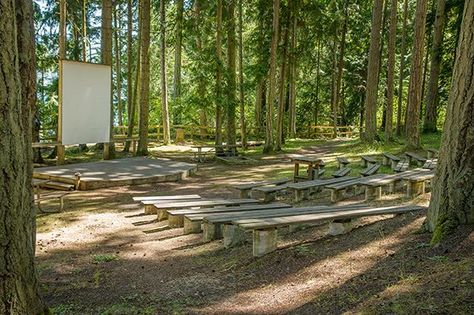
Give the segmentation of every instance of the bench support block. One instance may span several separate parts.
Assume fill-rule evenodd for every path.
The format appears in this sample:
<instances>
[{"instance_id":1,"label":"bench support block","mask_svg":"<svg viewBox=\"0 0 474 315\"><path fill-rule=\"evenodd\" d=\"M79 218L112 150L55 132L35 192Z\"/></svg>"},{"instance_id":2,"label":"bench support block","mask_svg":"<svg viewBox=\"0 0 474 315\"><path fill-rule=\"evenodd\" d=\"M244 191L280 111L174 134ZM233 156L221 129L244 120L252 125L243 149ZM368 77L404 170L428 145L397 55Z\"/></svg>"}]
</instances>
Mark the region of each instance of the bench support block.
<instances>
[{"instance_id":1,"label":"bench support block","mask_svg":"<svg viewBox=\"0 0 474 315\"><path fill-rule=\"evenodd\" d=\"M184 225L184 216L182 215L168 215L168 226L172 228L176 228L183 227Z\"/></svg>"},{"instance_id":2,"label":"bench support block","mask_svg":"<svg viewBox=\"0 0 474 315\"><path fill-rule=\"evenodd\" d=\"M215 224L207 222L203 222L203 241L205 242L209 242L216 239L222 238L222 235L221 224Z\"/></svg>"},{"instance_id":3,"label":"bench support block","mask_svg":"<svg viewBox=\"0 0 474 315\"><path fill-rule=\"evenodd\" d=\"M269 193L265 192L264 194L264 198L263 202L265 203L269 203L275 200L275 198L276 192Z\"/></svg>"},{"instance_id":4,"label":"bench support block","mask_svg":"<svg viewBox=\"0 0 474 315\"><path fill-rule=\"evenodd\" d=\"M235 225L230 224L226 224L222 227L224 242L224 246L225 248L229 248L235 246L245 243L245 231L241 228Z\"/></svg>"},{"instance_id":5,"label":"bench support block","mask_svg":"<svg viewBox=\"0 0 474 315\"><path fill-rule=\"evenodd\" d=\"M333 203L337 202L341 199L342 195L342 191L340 190L332 190L331 193L331 202L333 202Z\"/></svg>"},{"instance_id":6,"label":"bench support block","mask_svg":"<svg viewBox=\"0 0 474 315\"><path fill-rule=\"evenodd\" d=\"M398 182L394 181L390 183L388 187L389 193L393 194L394 192L395 194L396 190L397 183Z\"/></svg>"},{"instance_id":7,"label":"bench support block","mask_svg":"<svg viewBox=\"0 0 474 315\"><path fill-rule=\"evenodd\" d=\"M277 228L268 228L270 229L258 230L253 230L253 256L258 257L262 256L273 251L277 248Z\"/></svg>"},{"instance_id":8,"label":"bench support block","mask_svg":"<svg viewBox=\"0 0 474 315\"><path fill-rule=\"evenodd\" d=\"M200 233L201 231L201 225L202 221L192 221L185 217L184 220L184 234L191 234Z\"/></svg>"},{"instance_id":9,"label":"bench support block","mask_svg":"<svg viewBox=\"0 0 474 315\"><path fill-rule=\"evenodd\" d=\"M244 199L251 198L250 194L251 190L252 189L241 189L240 192L240 198Z\"/></svg>"},{"instance_id":10,"label":"bench support block","mask_svg":"<svg viewBox=\"0 0 474 315\"><path fill-rule=\"evenodd\" d=\"M347 233L351 231L353 227L350 219L346 220L336 220L330 223L329 227L328 234L333 236Z\"/></svg>"},{"instance_id":11,"label":"bench support block","mask_svg":"<svg viewBox=\"0 0 474 315\"><path fill-rule=\"evenodd\" d=\"M145 205L144 209L144 213L147 214L157 214L157 208L152 205Z\"/></svg>"},{"instance_id":12,"label":"bench support block","mask_svg":"<svg viewBox=\"0 0 474 315\"><path fill-rule=\"evenodd\" d=\"M168 219L168 214L166 210L158 209L155 206L155 208L157 212L157 217L158 221L163 221L167 219Z\"/></svg>"},{"instance_id":13,"label":"bench support block","mask_svg":"<svg viewBox=\"0 0 474 315\"><path fill-rule=\"evenodd\" d=\"M365 199L368 200L375 200L380 198L381 197L382 187L380 186L378 187L366 186L365 191Z\"/></svg>"},{"instance_id":14,"label":"bench support block","mask_svg":"<svg viewBox=\"0 0 474 315\"><path fill-rule=\"evenodd\" d=\"M407 196L408 198L412 198L414 197L425 193L425 181L409 181L407 184Z\"/></svg>"},{"instance_id":15,"label":"bench support block","mask_svg":"<svg viewBox=\"0 0 474 315\"><path fill-rule=\"evenodd\" d=\"M391 169L394 170L396 169L397 165L399 162L400 161L391 160Z\"/></svg>"}]
</instances>

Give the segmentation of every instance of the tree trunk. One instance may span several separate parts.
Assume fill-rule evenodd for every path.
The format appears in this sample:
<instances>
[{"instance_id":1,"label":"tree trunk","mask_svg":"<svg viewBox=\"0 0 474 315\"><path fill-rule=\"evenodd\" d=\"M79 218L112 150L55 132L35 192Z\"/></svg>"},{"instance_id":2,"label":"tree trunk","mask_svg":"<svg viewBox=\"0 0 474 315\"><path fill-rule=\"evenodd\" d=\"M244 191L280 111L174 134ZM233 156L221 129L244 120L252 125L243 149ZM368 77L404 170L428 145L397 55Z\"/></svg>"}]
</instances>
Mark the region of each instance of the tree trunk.
<instances>
[{"instance_id":1,"label":"tree trunk","mask_svg":"<svg viewBox=\"0 0 474 315\"><path fill-rule=\"evenodd\" d=\"M268 77L269 87L266 110L266 124L265 143L264 147L263 152L266 153L273 151L274 144L273 129L273 107L275 103L276 93L276 87L275 89L276 81L276 58L279 35L279 22L280 0L273 0L273 17L272 36L270 52L270 56L269 73Z\"/></svg>"},{"instance_id":2,"label":"tree trunk","mask_svg":"<svg viewBox=\"0 0 474 315\"><path fill-rule=\"evenodd\" d=\"M133 56L132 51L133 51L132 42L133 20L132 4L132 0L127 0L127 126L128 124L127 133L127 137L129 138L133 136L134 118L135 112L135 108L133 100L132 67L133 59L132 61ZM124 148L124 152L129 152L131 141L126 141ZM139 54L136 55L139 57ZM138 73L138 66L137 71Z\"/></svg>"},{"instance_id":3,"label":"tree trunk","mask_svg":"<svg viewBox=\"0 0 474 315\"><path fill-rule=\"evenodd\" d=\"M87 18L87 0L83 0L82 11L82 42L83 40L82 47L82 60L87 63L87 48L88 42L87 27L88 23Z\"/></svg>"},{"instance_id":4,"label":"tree trunk","mask_svg":"<svg viewBox=\"0 0 474 315\"><path fill-rule=\"evenodd\" d=\"M141 76L139 101L140 105L139 124L139 138L137 150L137 155L143 156L148 154L148 129L149 107L149 92L150 70L150 58L149 54L150 40L150 0L140 0L140 16L141 20L140 25L140 63L140 70Z\"/></svg>"},{"instance_id":5,"label":"tree trunk","mask_svg":"<svg viewBox=\"0 0 474 315\"><path fill-rule=\"evenodd\" d=\"M337 67L336 90L334 104L334 118L333 116L335 128L334 130L335 134L334 136L337 137L337 132L339 105L339 100L341 97L342 92L341 89L342 78L344 65L344 59L346 39L348 17L347 10L347 6L344 9L344 22L342 30L340 45L339 58Z\"/></svg>"},{"instance_id":6,"label":"tree trunk","mask_svg":"<svg viewBox=\"0 0 474 315\"><path fill-rule=\"evenodd\" d=\"M437 132L437 107L439 99L438 96L438 84L440 71L441 57L441 50L443 38L443 34L445 15L446 0L438 0L433 32L433 41L431 51L431 65L426 104L426 111L423 128L424 132Z\"/></svg>"},{"instance_id":7,"label":"tree trunk","mask_svg":"<svg viewBox=\"0 0 474 315\"><path fill-rule=\"evenodd\" d=\"M474 6L472 1L466 1L464 8L463 20L456 55L457 56L453 72L453 78L444 127L440 155L433 186L433 190L428 213L428 226L430 230L434 231L432 243L438 243L449 233L453 231L458 225L474 223L474 119Z\"/></svg>"},{"instance_id":8,"label":"tree trunk","mask_svg":"<svg viewBox=\"0 0 474 315\"><path fill-rule=\"evenodd\" d=\"M280 152L283 141L284 119L285 114L286 88L287 66L288 55L287 53L289 34L288 25L284 25L284 28L282 29L283 35L283 44L281 56L280 78L279 93L278 106L276 135L275 150Z\"/></svg>"},{"instance_id":9,"label":"tree trunk","mask_svg":"<svg viewBox=\"0 0 474 315\"><path fill-rule=\"evenodd\" d=\"M367 75L365 106L365 125L364 140L368 142L373 142L376 138L377 134L377 121L376 117L377 111L377 95L379 74L380 54L380 45L383 10L383 0L374 0L374 4L372 18L371 36L370 41L369 57Z\"/></svg>"},{"instance_id":10,"label":"tree trunk","mask_svg":"<svg viewBox=\"0 0 474 315\"><path fill-rule=\"evenodd\" d=\"M314 111L313 115L314 125L318 125L319 107L320 103L319 99L320 81L320 67L321 47L321 41L322 40L318 39L317 46L317 59L316 72L316 85L315 98L316 98Z\"/></svg>"},{"instance_id":11,"label":"tree trunk","mask_svg":"<svg viewBox=\"0 0 474 315\"><path fill-rule=\"evenodd\" d=\"M402 121L401 123L402 115L403 88L404 74L405 68L406 42L406 38L408 14L408 0L404 0L403 26L402 27L400 59L399 84L398 82L398 95L397 116L396 133L398 137L401 135L401 131Z\"/></svg>"},{"instance_id":12,"label":"tree trunk","mask_svg":"<svg viewBox=\"0 0 474 315\"><path fill-rule=\"evenodd\" d=\"M240 119L241 139L243 148L247 148L247 136L245 114L245 107L244 88L244 84L243 61L243 4L243 0L239 0L238 6L239 16L239 91L240 113Z\"/></svg>"},{"instance_id":13,"label":"tree trunk","mask_svg":"<svg viewBox=\"0 0 474 315\"><path fill-rule=\"evenodd\" d=\"M206 107L204 101L206 98L206 86L207 84L205 76L200 72L198 74L198 90L200 102L199 103L200 106L199 111L199 120L201 128L200 132L201 134L201 139L205 139L207 135L207 127L208 123L207 118ZM204 56L203 46L202 42L203 42L201 31L202 27L201 0L195 0L196 27L197 34L196 39L196 47L198 51L200 56ZM201 60L200 66L204 66ZM202 60L202 58L199 59Z\"/></svg>"},{"instance_id":14,"label":"tree trunk","mask_svg":"<svg viewBox=\"0 0 474 315\"><path fill-rule=\"evenodd\" d=\"M177 0L176 3L177 8L176 9L175 41L175 61L174 65L173 88L173 104L175 113L174 118L174 122L178 125L182 123L182 111L180 102L181 90L181 67L182 35L183 13L183 6L184 0ZM198 33L197 36L201 36Z\"/></svg>"},{"instance_id":15,"label":"tree trunk","mask_svg":"<svg viewBox=\"0 0 474 315\"><path fill-rule=\"evenodd\" d=\"M216 84L216 121L215 144L218 145L222 145L222 81L222 24L222 0L217 0L216 25L217 28L216 33L216 55L217 61Z\"/></svg>"},{"instance_id":16,"label":"tree trunk","mask_svg":"<svg viewBox=\"0 0 474 315\"><path fill-rule=\"evenodd\" d=\"M102 64L112 66L112 0L102 0L102 13L101 36L101 42ZM114 150L114 146L113 141L104 145L104 159L113 159L115 155ZM114 116L113 103L113 91L111 88L110 107L110 133L109 137L111 141L113 137Z\"/></svg>"},{"instance_id":17,"label":"tree trunk","mask_svg":"<svg viewBox=\"0 0 474 315\"><path fill-rule=\"evenodd\" d=\"M0 218L0 277L0 314L38 314L46 311L39 295L39 289L35 269L35 216L31 186L33 166L31 145L32 117L36 101L36 85L35 48L32 1L5 1L0 3L1 20L0 45L0 108L0 145L2 149L0 153Z\"/></svg>"},{"instance_id":18,"label":"tree trunk","mask_svg":"<svg viewBox=\"0 0 474 315\"><path fill-rule=\"evenodd\" d=\"M235 125L236 113L235 114L237 101L236 96L236 34L235 11L235 0L228 0L227 9L227 68L228 72L227 93L226 97L227 101L226 116L226 126L227 144L234 145L236 142L236 129Z\"/></svg>"},{"instance_id":19,"label":"tree trunk","mask_svg":"<svg viewBox=\"0 0 474 315\"><path fill-rule=\"evenodd\" d=\"M393 110L394 88L395 62L396 37L397 25L397 0L391 0L390 19L389 41L388 44L388 54L387 77L387 95L385 131L385 137L388 142L392 139L393 123Z\"/></svg>"},{"instance_id":20,"label":"tree trunk","mask_svg":"<svg viewBox=\"0 0 474 315\"><path fill-rule=\"evenodd\" d=\"M166 4L165 0L160 0L160 54L161 76L161 104L162 114L163 134L163 138L164 144L170 144L170 125L168 105L167 86L166 63Z\"/></svg>"},{"instance_id":21,"label":"tree trunk","mask_svg":"<svg viewBox=\"0 0 474 315\"><path fill-rule=\"evenodd\" d=\"M414 29L415 30L414 37L412 59L410 77L410 81L408 97L407 118L406 124L407 144L407 148L420 148L419 118L420 116L420 104L422 100L423 59L424 47L425 24L427 11L427 0L417 0Z\"/></svg>"},{"instance_id":22,"label":"tree trunk","mask_svg":"<svg viewBox=\"0 0 474 315\"><path fill-rule=\"evenodd\" d=\"M294 1L290 1L290 5L291 23L290 21L291 33L290 51L289 62L289 123L289 133L291 138L296 138L296 92L297 70L296 54L297 34L297 15L298 9Z\"/></svg>"},{"instance_id":23,"label":"tree trunk","mask_svg":"<svg viewBox=\"0 0 474 315\"><path fill-rule=\"evenodd\" d=\"M117 17L117 11L121 8L117 2L114 8L114 30L115 52L115 56L116 78L117 100L118 122L118 126L123 126L123 115L122 98L121 91L122 93L121 62L121 47L119 37L120 39L119 33L121 28L120 23Z\"/></svg>"}]
</instances>

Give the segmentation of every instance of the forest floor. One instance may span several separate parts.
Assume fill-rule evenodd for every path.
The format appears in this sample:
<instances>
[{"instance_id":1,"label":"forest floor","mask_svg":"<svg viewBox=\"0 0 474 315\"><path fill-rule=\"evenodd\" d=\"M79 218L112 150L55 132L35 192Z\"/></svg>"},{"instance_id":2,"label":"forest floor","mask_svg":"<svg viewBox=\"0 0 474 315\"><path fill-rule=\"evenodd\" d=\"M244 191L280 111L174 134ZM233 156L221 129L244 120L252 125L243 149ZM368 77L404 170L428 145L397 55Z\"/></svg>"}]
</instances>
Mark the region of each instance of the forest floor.
<instances>
[{"instance_id":1,"label":"forest floor","mask_svg":"<svg viewBox=\"0 0 474 315\"><path fill-rule=\"evenodd\" d=\"M333 141L324 143L313 141L289 141L283 153L263 157L256 149L247 153L253 160L245 165L229 165L214 161L200 164L197 174L182 182L120 187L78 192L69 198L63 213L39 215L37 221L37 269L44 299L54 314L269 314L284 313L307 314L367 313L428 314L433 313L474 314L474 234L472 225L459 230L446 242L434 248L429 245L431 235L421 230L426 213L374 217L357 221L359 227L347 234L334 237L325 236L327 225L316 226L293 233L280 229L278 250L260 258L252 257L251 243L226 250L220 240L202 244L200 234L182 235L182 229L169 229L166 222L157 222L154 215L143 215L143 210L131 198L137 195L199 194L205 197L228 197L236 195L225 187L238 182L292 176L291 154L319 154L327 160L327 177L335 167L334 156L343 155L352 160L353 174L357 172L358 156L362 154L376 154L386 150L402 152L400 144L365 146L356 141ZM430 193L409 201L400 191L374 203L384 205L414 203L428 205ZM159 156L173 156L188 161L189 154L156 148L151 154ZM329 194L323 193L298 205L329 204ZM360 202L364 197L357 195L345 199L344 203ZM438 137L426 140L429 148L437 145ZM281 196L281 201L292 202L288 196Z\"/></svg>"}]
</instances>

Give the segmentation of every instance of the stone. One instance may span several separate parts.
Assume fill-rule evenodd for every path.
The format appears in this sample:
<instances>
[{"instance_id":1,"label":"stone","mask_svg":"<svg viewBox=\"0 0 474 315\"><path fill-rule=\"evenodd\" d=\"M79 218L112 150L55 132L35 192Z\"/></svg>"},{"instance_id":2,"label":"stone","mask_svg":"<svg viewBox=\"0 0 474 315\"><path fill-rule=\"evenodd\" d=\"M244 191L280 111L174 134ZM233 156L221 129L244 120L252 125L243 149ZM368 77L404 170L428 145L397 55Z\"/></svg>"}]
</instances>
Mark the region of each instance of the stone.
<instances>
[{"instance_id":1,"label":"stone","mask_svg":"<svg viewBox=\"0 0 474 315\"><path fill-rule=\"evenodd\" d=\"M227 248L239 245L244 244L246 239L245 236L245 230L235 225L229 224L225 224L222 228L223 235L224 241L224 247Z\"/></svg>"},{"instance_id":2,"label":"stone","mask_svg":"<svg viewBox=\"0 0 474 315\"><path fill-rule=\"evenodd\" d=\"M336 220L330 223L329 227L328 234L333 236L338 235L344 234L350 232L353 228L351 219L347 219L349 220Z\"/></svg>"},{"instance_id":3,"label":"stone","mask_svg":"<svg viewBox=\"0 0 474 315\"><path fill-rule=\"evenodd\" d=\"M200 233L202 229L201 226L201 221L192 221L185 217L184 220L184 234L191 234Z\"/></svg>"},{"instance_id":4,"label":"stone","mask_svg":"<svg viewBox=\"0 0 474 315\"><path fill-rule=\"evenodd\" d=\"M270 229L256 230L253 231L253 256L258 257L262 256L273 251L277 248L277 228L268 228Z\"/></svg>"},{"instance_id":5,"label":"stone","mask_svg":"<svg viewBox=\"0 0 474 315\"><path fill-rule=\"evenodd\" d=\"M380 198L381 196L382 187L380 186L376 187L370 186L366 186L365 191L365 199L368 200L375 200Z\"/></svg>"},{"instance_id":6,"label":"stone","mask_svg":"<svg viewBox=\"0 0 474 315\"><path fill-rule=\"evenodd\" d=\"M184 216L182 215L168 215L168 226L172 228L176 228L183 227L184 225Z\"/></svg>"},{"instance_id":7,"label":"stone","mask_svg":"<svg viewBox=\"0 0 474 315\"><path fill-rule=\"evenodd\" d=\"M203 241L205 242L209 242L216 239L222 238L222 235L221 224L213 224L215 223L204 222L202 226L203 232Z\"/></svg>"}]
</instances>

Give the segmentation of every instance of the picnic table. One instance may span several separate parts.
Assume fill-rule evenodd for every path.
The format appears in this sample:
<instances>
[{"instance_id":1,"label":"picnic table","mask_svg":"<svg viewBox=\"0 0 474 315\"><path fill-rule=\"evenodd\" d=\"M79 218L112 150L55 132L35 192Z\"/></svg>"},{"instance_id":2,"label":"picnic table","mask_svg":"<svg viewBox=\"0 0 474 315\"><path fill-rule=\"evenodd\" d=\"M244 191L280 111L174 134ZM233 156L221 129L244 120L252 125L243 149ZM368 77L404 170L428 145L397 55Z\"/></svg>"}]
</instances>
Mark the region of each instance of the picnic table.
<instances>
[{"instance_id":1,"label":"picnic table","mask_svg":"<svg viewBox=\"0 0 474 315\"><path fill-rule=\"evenodd\" d=\"M237 144L230 145L232 144L213 145L209 145L206 144L202 145L195 145L191 147L197 149L197 152L194 152L194 157L197 162L203 162L206 155L208 153L212 152L216 153L221 152L223 153L227 156L236 156L237 152L236 148L241 146Z\"/></svg>"},{"instance_id":2,"label":"picnic table","mask_svg":"<svg viewBox=\"0 0 474 315\"><path fill-rule=\"evenodd\" d=\"M318 178L320 166L325 165L321 158L313 157L307 157L302 156L298 157L293 157L292 160L294 164L294 182L297 182L299 180L313 180ZM307 175L300 175L299 171L300 167L300 164L304 164L308 166Z\"/></svg>"}]
</instances>

